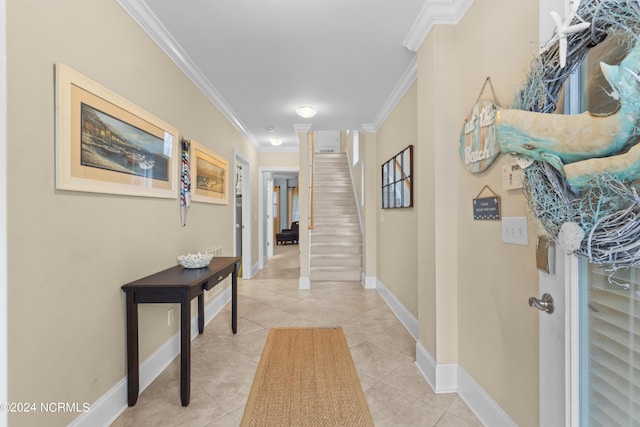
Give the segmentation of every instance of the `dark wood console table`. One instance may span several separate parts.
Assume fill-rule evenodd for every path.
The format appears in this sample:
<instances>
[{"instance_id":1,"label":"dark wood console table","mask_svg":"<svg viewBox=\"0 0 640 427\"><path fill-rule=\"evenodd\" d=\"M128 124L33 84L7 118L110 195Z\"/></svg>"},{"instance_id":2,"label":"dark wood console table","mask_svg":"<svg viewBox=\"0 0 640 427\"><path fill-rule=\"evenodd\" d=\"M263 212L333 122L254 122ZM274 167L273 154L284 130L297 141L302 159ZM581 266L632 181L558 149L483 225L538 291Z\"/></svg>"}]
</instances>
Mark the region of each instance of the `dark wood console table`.
<instances>
[{"instance_id":1,"label":"dark wood console table","mask_svg":"<svg viewBox=\"0 0 640 427\"><path fill-rule=\"evenodd\" d=\"M190 398L190 389L191 299L198 297L198 331L202 335L204 328L204 290L211 289L230 274L232 274L232 303L231 324L233 333L237 333L237 276L240 257L214 257L210 264L207 268L194 269L186 269L179 265L148 276L121 286L126 295L128 387L128 405L132 407L136 404L139 392L139 360L138 337L138 304L147 303L180 303L181 365L181 382L180 386L182 406L188 406Z\"/></svg>"}]
</instances>

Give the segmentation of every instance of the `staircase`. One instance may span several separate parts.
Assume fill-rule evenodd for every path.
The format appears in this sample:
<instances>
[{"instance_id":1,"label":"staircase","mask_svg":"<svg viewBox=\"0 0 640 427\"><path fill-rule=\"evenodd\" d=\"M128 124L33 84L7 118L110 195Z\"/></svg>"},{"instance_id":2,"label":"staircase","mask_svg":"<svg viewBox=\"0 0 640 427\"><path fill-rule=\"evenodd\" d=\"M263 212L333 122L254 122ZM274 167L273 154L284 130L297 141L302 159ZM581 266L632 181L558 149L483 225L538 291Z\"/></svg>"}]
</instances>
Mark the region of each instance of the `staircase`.
<instances>
[{"instance_id":1,"label":"staircase","mask_svg":"<svg viewBox=\"0 0 640 427\"><path fill-rule=\"evenodd\" d=\"M323 153L315 155L314 178L314 211L313 228L310 234L310 281L360 281L362 268L362 236L346 153Z\"/></svg>"}]
</instances>

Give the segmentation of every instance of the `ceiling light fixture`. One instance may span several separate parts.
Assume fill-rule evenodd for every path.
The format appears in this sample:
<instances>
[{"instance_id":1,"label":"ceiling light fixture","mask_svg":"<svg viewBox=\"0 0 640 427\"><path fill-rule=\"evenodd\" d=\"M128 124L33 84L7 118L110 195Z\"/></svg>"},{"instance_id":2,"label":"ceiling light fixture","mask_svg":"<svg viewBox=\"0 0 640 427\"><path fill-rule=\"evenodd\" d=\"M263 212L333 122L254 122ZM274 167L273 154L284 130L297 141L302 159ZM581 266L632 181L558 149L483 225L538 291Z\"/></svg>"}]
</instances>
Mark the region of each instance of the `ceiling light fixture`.
<instances>
[{"instance_id":1,"label":"ceiling light fixture","mask_svg":"<svg viewBox=\"0 0 640 427\"><path fill-rule=\"evenodd\" d=\"M309 106L302 106L296 109L296 113L300 116L304 118L310 118L316 115L317 111L313 107Z\"/></svg>"},{"instance_id":2,"label":"ceiling light fixture","mask_svg":"<svg viewBox=\"0 0 640 427\"><path fill-rule=\"evenodd\" d=\"M281 145L283 141L281 139L277 138L272 138L271 137L270 142L273 146L277 146Z\"/></svg>"}]
</instances>

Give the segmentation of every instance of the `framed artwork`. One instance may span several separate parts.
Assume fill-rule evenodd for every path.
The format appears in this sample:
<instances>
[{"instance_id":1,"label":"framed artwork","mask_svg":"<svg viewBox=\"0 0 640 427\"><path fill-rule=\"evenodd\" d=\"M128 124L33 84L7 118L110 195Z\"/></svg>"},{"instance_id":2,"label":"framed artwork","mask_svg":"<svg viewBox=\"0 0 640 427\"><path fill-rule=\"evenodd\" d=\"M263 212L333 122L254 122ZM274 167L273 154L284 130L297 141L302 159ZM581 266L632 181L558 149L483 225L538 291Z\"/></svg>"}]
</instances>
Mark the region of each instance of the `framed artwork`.
<instances>
[{"instance_id":1,"label":"framed artwork","mask_svg":"<svg viewBox=\"0 0 640 427\"><path fill-rule=\"evenodd\" d=\"M208 148L197 142L192 140L190 157L191 163L191 197L193 201L208 203L228 204L228 199L229 184L228 175L228 161Z\"/></svg>"},{"instance_id":2,"label":"framed artwork","mask_svg":"<svg viewBox=\"0 0 640 427\"><path fill-rule=\"evenodd\" d=\"M56 189L66 190L165 198L176 198L179 157L177 129L148 112L63 64L56 65Z\"/></svg>"},{"instance_id":3,"label":"framed artwork","mask_svg":"<svg viewBox=\"0 0 640 427\"><path fill-rule=\"evenodd\" d=\"M382 209L395 208L408 208L413 206L413 187L412 183L413 173L413 144L409 146L382 165Z\"/></svg>"}]
</instances>

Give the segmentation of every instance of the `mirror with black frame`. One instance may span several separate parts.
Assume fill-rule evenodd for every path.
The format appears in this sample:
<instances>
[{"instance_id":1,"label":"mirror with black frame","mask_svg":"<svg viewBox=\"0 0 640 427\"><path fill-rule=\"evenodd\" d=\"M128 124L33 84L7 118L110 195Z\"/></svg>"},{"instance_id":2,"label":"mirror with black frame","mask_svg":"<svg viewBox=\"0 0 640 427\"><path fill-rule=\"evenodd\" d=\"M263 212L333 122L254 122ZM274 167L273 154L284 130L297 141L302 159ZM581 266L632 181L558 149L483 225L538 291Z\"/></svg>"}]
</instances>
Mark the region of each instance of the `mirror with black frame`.
<instances>
[{"instance_id":1,"label":"mirror with black frame","mask_svg":"<svg viewBox=\"0 0 640 427\"><path fill-rule=\"evenodd\" d=\"M382 209L397 208L409 208L413 206L413 187L412 183L413 175L413 145L410 145L391 158L381 166L382 172L382 185L381 189L382 195Z\"/></svg>"}]
</instances>

